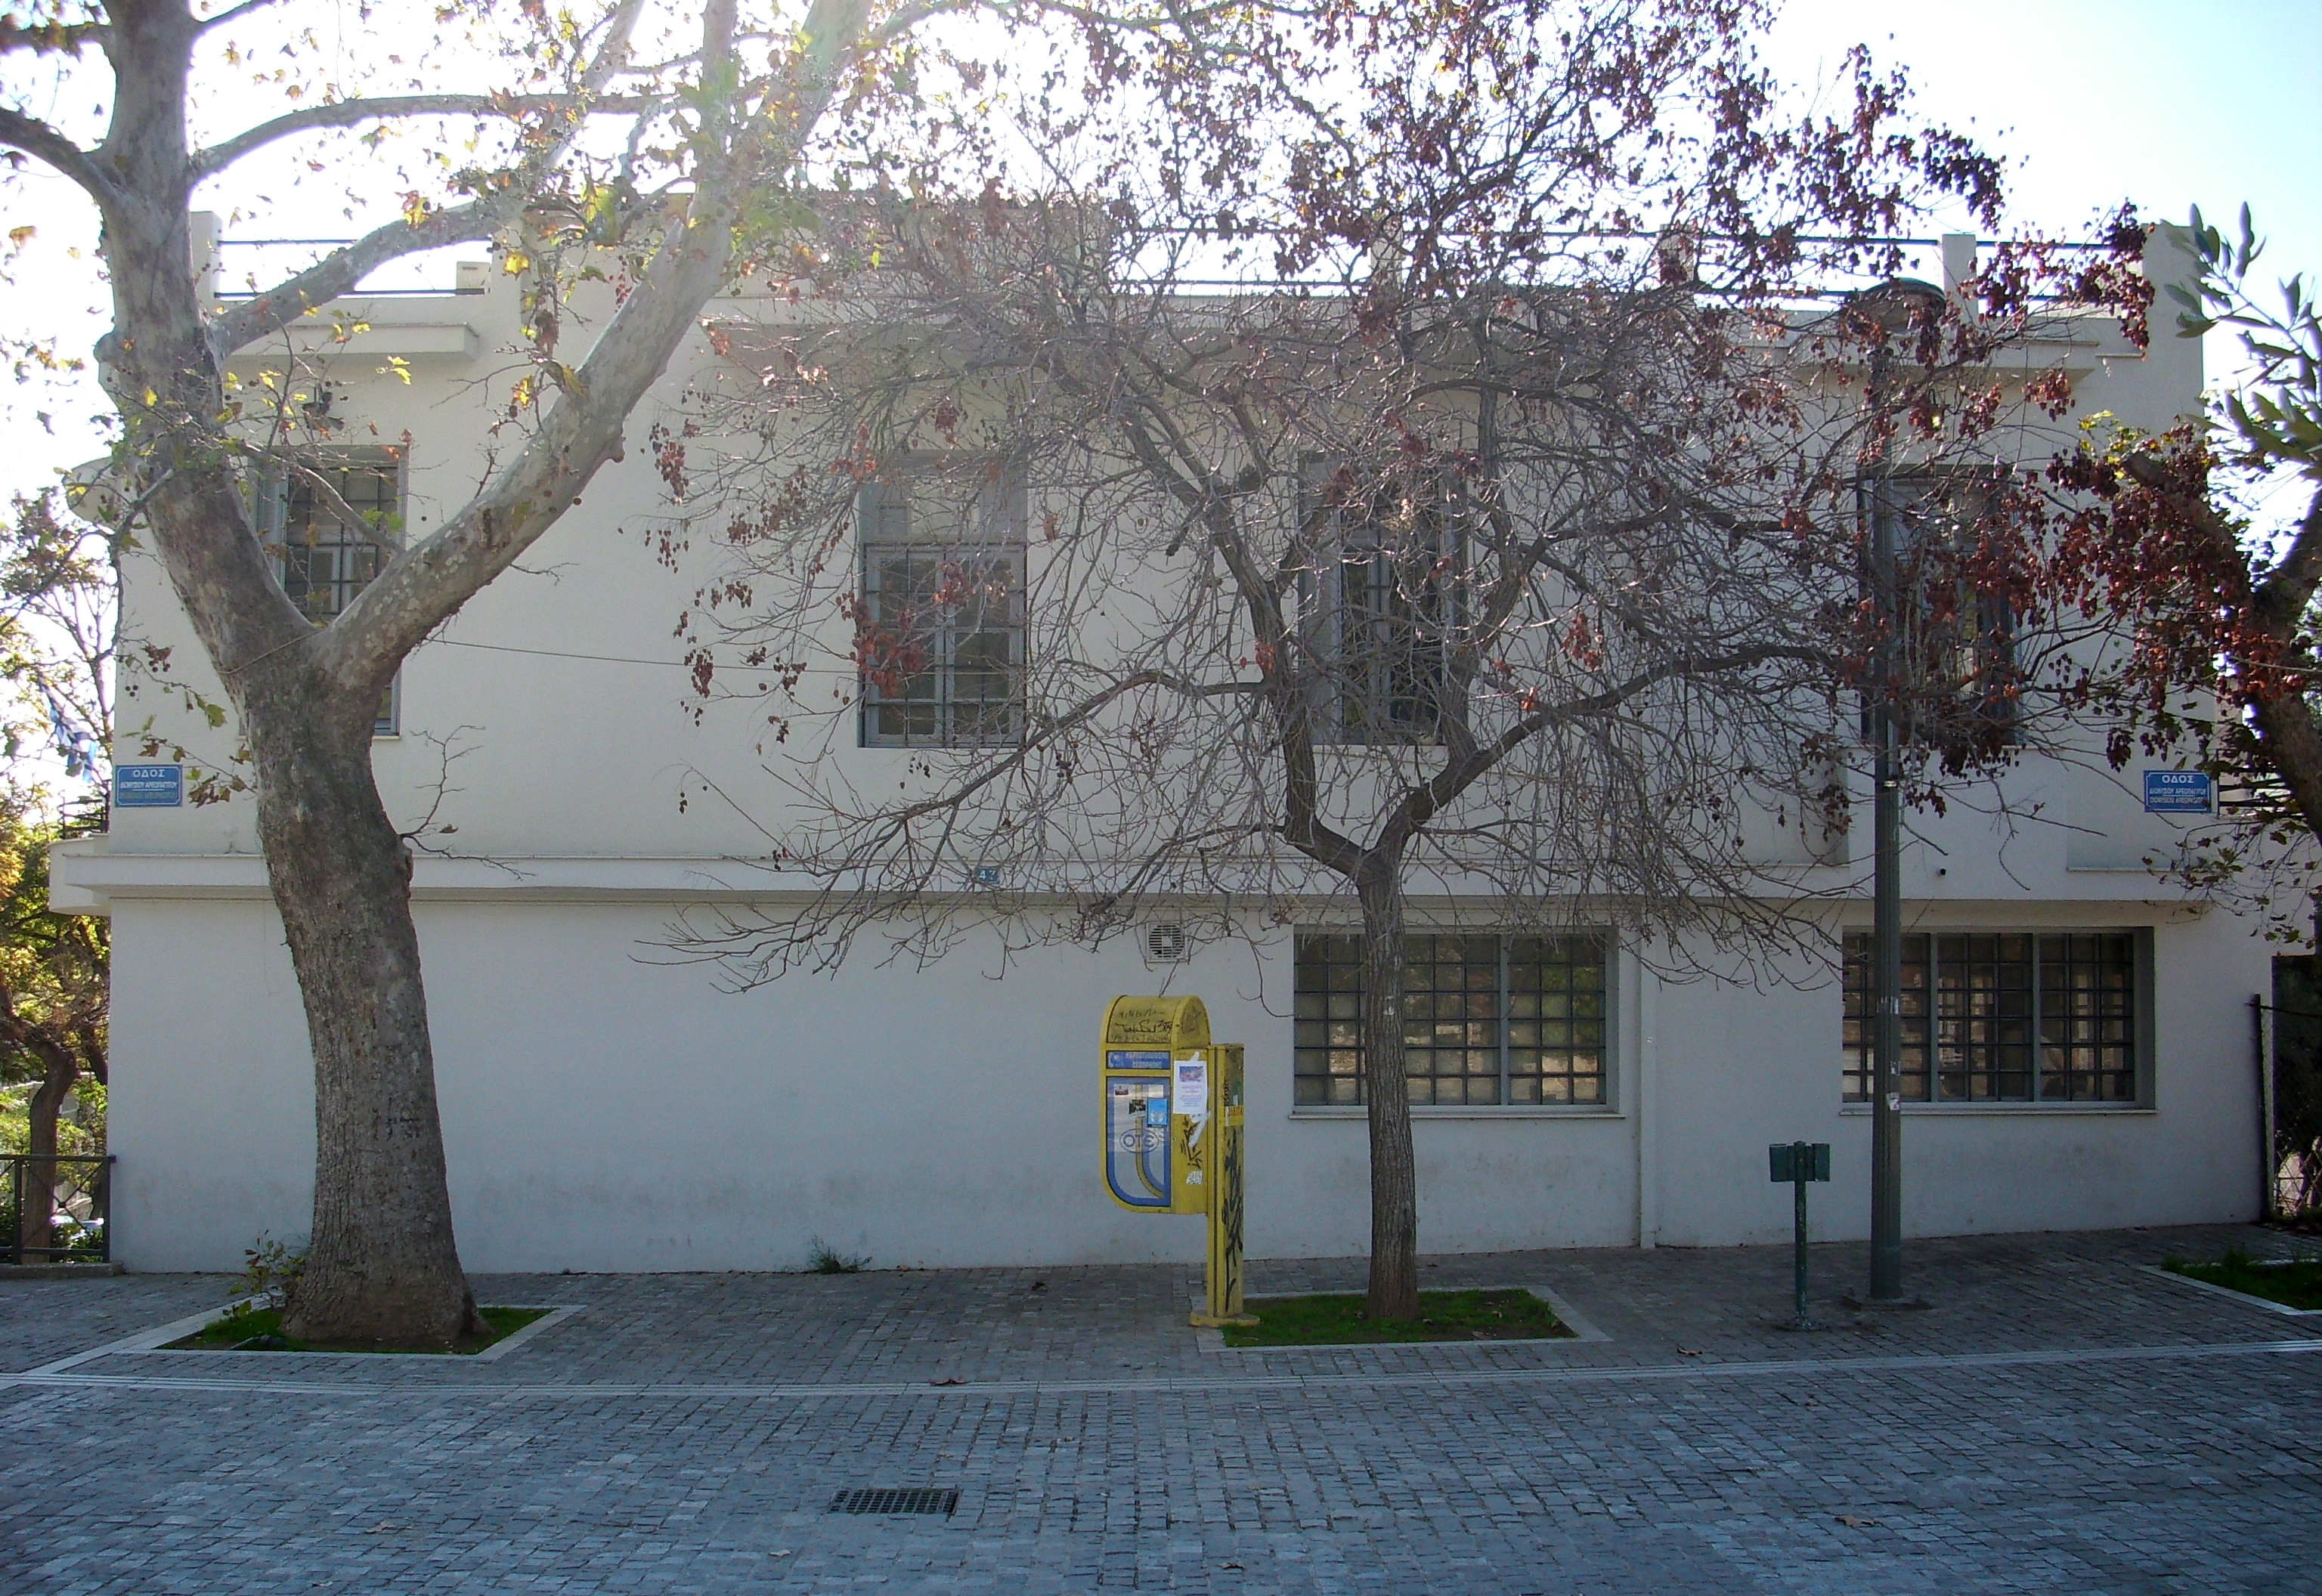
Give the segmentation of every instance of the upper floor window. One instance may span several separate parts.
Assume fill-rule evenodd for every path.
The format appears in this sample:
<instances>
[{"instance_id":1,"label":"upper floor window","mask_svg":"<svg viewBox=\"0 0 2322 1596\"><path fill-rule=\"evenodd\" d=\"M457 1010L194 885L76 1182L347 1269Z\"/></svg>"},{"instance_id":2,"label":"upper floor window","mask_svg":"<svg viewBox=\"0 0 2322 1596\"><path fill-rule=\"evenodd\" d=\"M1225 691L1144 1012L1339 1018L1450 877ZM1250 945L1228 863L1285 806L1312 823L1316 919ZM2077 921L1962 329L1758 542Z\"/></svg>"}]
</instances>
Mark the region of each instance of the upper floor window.
<instances>
[{"instance_id":1,"label":"upper floor window","mask_svg":"<svg viewBox=\"0 0 2322 1596\"><path fill-rule=\"evenodd\" d=\"M1407 937L1403 1006L1406 1081L1411 1102L1419 1105L1594 1106L1605 1102L1606 951L1604 938L1591 935L1550 937L1478 935L1414 935ZM1296 938L1294 1100L1299 1105L1354 1104L1363 1101L1361 944L1353 936L1312 934Z\"/></svg>"},{"instance_id":2,"label":"upper floor window","mask_svg":"<svg viewBox=\"0 0 2322 1596\"><path fill-rule=\"evenodd\" d=\"M291 602L316 625L325 625L344 610L400 549L404 524L402 457L398 451L350 451L301 462L296 470L261 483L257 499L257 530L274 557L277 576ZM392 735L397 730L398 690L389 687L373 734Z\"/></svg>"},{"instance_id":3,"label":"upper floor window","mask_svg":"<svg viewBox=\"0 0 2322 1596\"><path fill-rule=\"evenodd\" d=\"M1915 934L1903 938L1900 1069L1902 1097L1912 1102L2135 1102L2138 1098L2135 934L2116 932ZM1847 1101L1869 1101L1872 1079L1874 1025L1872 938L1855 932L1846 936L1843 988L1843 1091Z\"/></svg>"},{"instance_id":4,"label":"upper floor window","mask_svg":"<svg viewBox=\"0 0 2322 1596\"><path fill-rule=\"evenodd\" d=\"M343 610L399 550L403 525L401 466L396 454L380 451L347 454L303 464L297 471L268 484L261 506L261 534L276 552L278 575L288 597L316 625L325 624Z\"/></svg>"},{"instance_id":5,"label":"upper floor window","mask_svg":"<svg viewBox=\"0 0 2322 1596\"><path fill-rule=\"evenodd\" d=\"M1398 475L1384 482L1352 482L1343 471L1315 485L1309 514L1325 522L1307 592L1306 644L1317 679L1316 733L1321 741L1351 743L1424 743L1440 739L1448 719L1464 713L1464 698L1451 669L1451 641L1458 621L1459 538L1448 487L1433 475Z\"/></svg>"},{"instance_id":6,"label":"upper floor window","mask_svg":"<svg viewBox=\"0 0 2322 1596\"><path fill-rule=\"evenodd\" d=\"M867 746L946 746L1006 743L1021 736L1024 718L1025 579L1024 497L1020 484L999 471L977 470L967 483L930 471L910 471L865 483L859 503L862 561L855 651L861 684L861 742Z\"/></svg>"},{"instance_id":7,"label":"upper floor window","mask_svg":"<svg viewBox=\"0 0 2322 1596\"><path fill-rule=\"evenodd\" d=\"M1904 475L1865 481L1858 491L1873 535L1891 537L1895 556L1897 734L1905 743L1958 748L2004 744L2013 739L2020 706L2014 616L2008 605L1971 579L1979 524L1988 508L1990 483L1979 475Z\"/></svg>"}]
</instances>

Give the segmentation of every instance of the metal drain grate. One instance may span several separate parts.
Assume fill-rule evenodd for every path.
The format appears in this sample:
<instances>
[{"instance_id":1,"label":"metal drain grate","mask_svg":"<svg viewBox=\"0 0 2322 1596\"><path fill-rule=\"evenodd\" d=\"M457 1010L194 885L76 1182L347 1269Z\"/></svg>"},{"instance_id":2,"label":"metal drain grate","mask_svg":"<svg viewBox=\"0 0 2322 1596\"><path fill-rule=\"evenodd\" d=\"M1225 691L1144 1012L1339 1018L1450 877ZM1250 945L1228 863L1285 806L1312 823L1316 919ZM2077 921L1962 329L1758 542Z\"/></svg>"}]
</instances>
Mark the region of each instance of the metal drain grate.
<instances>
[{"instance_id":1,"label":"metal drain grate","mask_svg":"<svg viewBox=\"0 0 2322 1596\"><path fill-rule=\"evenodd\" d=\"M922 1514L951 1515L955 1509L960 1491L949 1488L846 1489L836 1493L828 1510L832 1512L862 1515Z\"/></svg>"}]
</instances>

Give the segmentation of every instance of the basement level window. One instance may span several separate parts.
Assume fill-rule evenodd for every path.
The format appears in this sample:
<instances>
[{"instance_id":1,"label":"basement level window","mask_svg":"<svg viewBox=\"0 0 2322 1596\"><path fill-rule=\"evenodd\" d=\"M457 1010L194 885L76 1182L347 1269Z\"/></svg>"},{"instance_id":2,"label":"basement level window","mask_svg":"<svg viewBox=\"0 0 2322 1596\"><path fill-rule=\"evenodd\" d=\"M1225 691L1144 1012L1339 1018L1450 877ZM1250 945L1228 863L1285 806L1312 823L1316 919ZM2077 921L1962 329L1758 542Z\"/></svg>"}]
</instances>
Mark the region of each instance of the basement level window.
<instances>
[{"instance_id":1,"label":"basement level window","mask_svg":"<svg viewBox=\"0 0 2322 1596\"><path fill-rule=\"evenodd\" d=\"M1602 1107L1606 1101L1606 939L1592 935L1555 937L1464 934L1409 936L1403 1000L1406 1087L1412 1104L1431 1106ZM1302 1107L1363 1102L1361 942L1357 936L1301 934L1296 944L1294 1102Z\"/></svg>"},{"instance_id":2,"label":"basement level window","mask_svg":"<svg viewBox=\"0 0 2322 1596\"><path fill-rule=\"evenodd\" d=\"M1933 1103L2135 1102L2139 1099L2137 934L2129 930L2052 933L1924 933L1903 938L1901 1081L1905 1101ZM1846 937L1843 994L1842 1078L1846 1101L1869 1101L1874 1039L1872 937L1856 932Z\"/></svg>"}]
</instances>

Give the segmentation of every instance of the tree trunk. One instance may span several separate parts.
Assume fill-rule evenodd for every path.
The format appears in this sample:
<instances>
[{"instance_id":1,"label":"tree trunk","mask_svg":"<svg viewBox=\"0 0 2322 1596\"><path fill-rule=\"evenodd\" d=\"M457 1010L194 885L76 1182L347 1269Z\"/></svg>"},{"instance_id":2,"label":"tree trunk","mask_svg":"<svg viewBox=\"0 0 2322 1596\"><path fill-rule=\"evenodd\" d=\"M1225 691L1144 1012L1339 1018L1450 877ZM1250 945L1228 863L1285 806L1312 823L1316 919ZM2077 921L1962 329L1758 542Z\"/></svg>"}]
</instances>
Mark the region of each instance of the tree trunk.
<instances>
[{"instance_id":1,"label":"tree trunk","mask_svg":"<svg viewBox=\"0 0 2322 1596\"><path fill-rule=\"evenodd\" d=\"M22 1263L51 1262L45 1249L53 1248L59 1121L62 1104L79 1073L78 1062L67 1050L27 1037L27 1045L41 1057L44 1067L43 1078L30 1101L27 1145L17 1221L17 1254Z\"/></svg>"},{"instance_id":2,"label":"tree trunk","mask_svg":"<svg viewBox=\"0 0 2322 1596\"><path fill-rule=\"evenodd\" d=\"M326 1345L445 1348L484 1328L456 1254L417 944L409 907L409 858L378 796L370 762L376 696L331 694L294 669L242 688L244 722L264 777L258 789L259 834L307 1017L315 1069L317 1151L313 1223L305 1271L284 1320L286 1336Z\"/></svg>"},{"instance_id":3,"label":"tree trunk","mask_svg":"<svg viewBox=\"0 0 2322 1596\"><path fill-rule=\"evenodd\" d=\"M1369 1147L1372 1226L1367 1311L1373 1319L1408 1320L1418 1318L1415 1166L1405 1062L1403 1005L1405 934L1400 856L1373 856L1366 860L1357 883L1363 917L1361 1033Z\"/></svg>"}]
</instances>

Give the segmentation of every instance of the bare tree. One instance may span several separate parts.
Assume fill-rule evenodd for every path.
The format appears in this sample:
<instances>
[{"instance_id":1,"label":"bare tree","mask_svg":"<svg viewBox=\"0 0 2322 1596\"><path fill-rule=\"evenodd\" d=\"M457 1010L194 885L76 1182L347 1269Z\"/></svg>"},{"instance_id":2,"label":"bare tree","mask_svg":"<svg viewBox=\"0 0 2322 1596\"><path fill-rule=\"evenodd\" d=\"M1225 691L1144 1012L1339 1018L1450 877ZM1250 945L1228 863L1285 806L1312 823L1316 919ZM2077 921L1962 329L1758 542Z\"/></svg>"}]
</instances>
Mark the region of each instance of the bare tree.
<instances>
[{"instance_id":1,"label":"bare tree","mask_svg":"<svg viewBox=\"0 0 2322 1596\"><path fill-rule=\"evenodd\" d=\"M351 93L284 9L254 0L203 14L190 0L47 0L0 25L0 55L12 69L0 141L14 162L39 161L76 184L101 217L114 324L97 351L122 429L113 492L159 558L230 698L254 772L259 834L305 1004L316 1075L317 1171L311 1254L286 1333L319 1345L443 1345L481 1327L453 1245L406 850L373 786L370 744L377 706L405 655L559 520L605 462L620 457L628 415L662 373L710 296L737 270L783 256L790 195L815 162L878 161L877 129L911 109L912 85L976 60L918 50L913 31L967 4L825 0L759 11L717 0L674 21L635 0L608 0L582 13L459 5L368 11L372 75L410 74L411 92ZM228 388L224 363L405 255L466 240L499 239L514 261L544 239L574 251L615 250L633 267L624 298L581 355L559 343L561 298L591 260L536 281L526 314L531 367L513 396L517 437L471 501L391 560L343 611L317 626L286 595L251 515L252 476L277 470L280 413ZM345 247L244 299L211 303L193 270L190 214L198 192L257 160L316 154L349 177L353 207L400 210ZM1202 66L1194 36L1223 14L1176 7L1125 15L1117 30L1093 10L1065 7L1103 47L1093 94ZM270 65L287 54L287 110L197 143L188 124L222 118L260 41ZM473 120L479 154L461 167L457 141L420 136L404 169L361 154L402 132L439 133L448 117ZM102 124L85 137L32 108L96 99ZM1037 7L985 10L1019 28L1001 50L1041 37Z\"/></svg>"},{"instance_id":2,"label":"bare tree","mask_svg":"<svg viewBox=\"0 0 2322 1596\"><path fill-rule=\"evenodd\" d=\"M801 911L700 917L677 941L749 981L839 959L858 935L926 957L995 922L1014 944L1107 934L1156 901L1232 926L1287 920L1315 896L1351 895L1359 929L1359 1077L1371 1134L1371 1313L1413 1316L1417 1231L1403 998L1411 891L1490 905L1496 926L1634 934L1747 953L1819 936L1798 909L1805 867L1842 835L1857 701L1892 618L1866 599L1861 484L1903 435L1923 468L1988 442L1981 426L1923 423L2023 323L1946 298L1897 316L1815 300L1822 283L1892 274L1891 236L1927 196L1949 188L1996 205L1990 164L1947 134L1894 135L1901 87L1853 61L1844 117L1789 124L1746 52L1750 6L1575 5L1458 35L1373 31L1352 87L1316 82L1268 169L1177 165L1173 187L1138 187L1129 159L967 208L864 203L829 251L877 267L787 322L721 324L727 370L700 384L671 436L681 522L714 532L730 559L700 592L698 686L759 700L784 752L763 793L729 795L767 829L779 866L824 883ZM1922 706L1924 742L1958 762L1997 756L1933 713L1957 679ZM1280 278L1259 292L1202 292L1203 275L1252 257ZM907 764L827 757L854 742L909 748ZM709 641L740 643L754 670L718 674Z\"/></svg>"}]
</instances>

